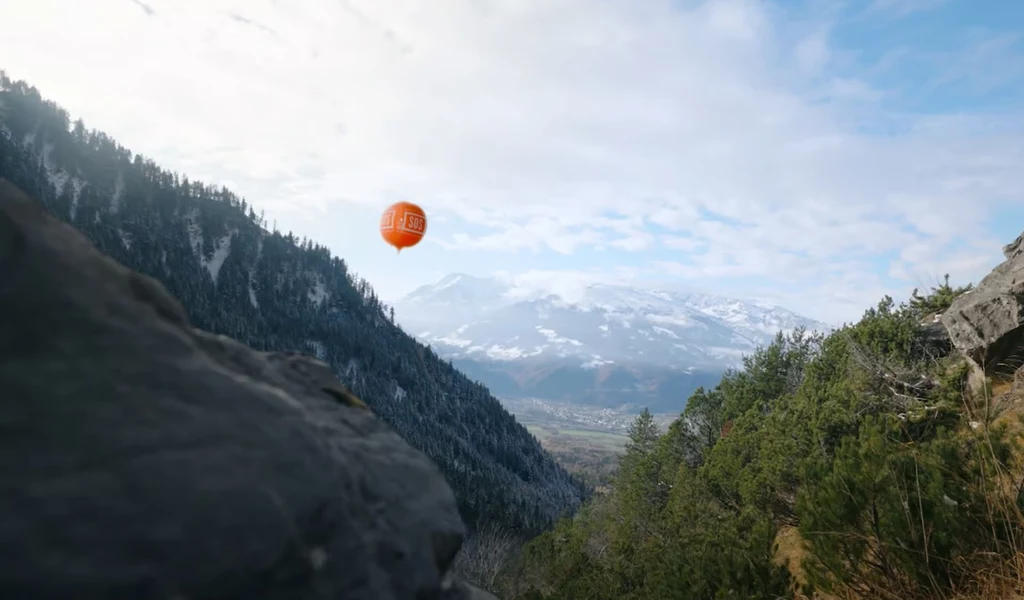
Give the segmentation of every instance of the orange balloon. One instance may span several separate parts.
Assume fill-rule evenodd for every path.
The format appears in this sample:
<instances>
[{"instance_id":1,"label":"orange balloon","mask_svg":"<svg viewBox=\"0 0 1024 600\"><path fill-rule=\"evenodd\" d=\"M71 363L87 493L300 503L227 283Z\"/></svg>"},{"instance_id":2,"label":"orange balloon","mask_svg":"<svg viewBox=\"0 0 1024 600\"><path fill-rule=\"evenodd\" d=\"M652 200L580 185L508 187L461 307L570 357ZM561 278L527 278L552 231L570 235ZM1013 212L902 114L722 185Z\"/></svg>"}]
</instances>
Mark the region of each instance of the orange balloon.
<instances>
[{"instance_id":1,"label":"orange balloon","mask_svg":"<svg viewBox=\"0 0 1024 600\"><path fill-rule=\"evenodd\" d=\"M420 242L425 234L427 223L425 212L418 205L407 202L398 202L387 208L382 215L380 225L380 232L383 239L400 252L402 249L414 246Z\"/></svg>"}]
</instances>

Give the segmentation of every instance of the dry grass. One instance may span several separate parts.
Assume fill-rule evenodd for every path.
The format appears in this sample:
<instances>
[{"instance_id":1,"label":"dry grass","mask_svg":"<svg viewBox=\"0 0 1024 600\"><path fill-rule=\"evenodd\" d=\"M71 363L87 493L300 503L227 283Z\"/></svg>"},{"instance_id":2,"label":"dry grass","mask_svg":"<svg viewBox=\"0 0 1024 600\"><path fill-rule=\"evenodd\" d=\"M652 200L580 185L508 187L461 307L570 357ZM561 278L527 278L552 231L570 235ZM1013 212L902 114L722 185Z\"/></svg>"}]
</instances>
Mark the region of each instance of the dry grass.
<instances>
[{"instance_id":1,"label":"dry grass","mask_svg":"<svg viewBox=\"0 0 1024 600\"><path fill-rule=\"evenodd\" d=\"M787 526L780 528L775 539L776 546L775 559L776 564L786 563L790 573L798 584L802 585L806 583L806 574L803 569L802 562L807 554L803 539L796 527Z\"/></svg>"},{"instance_id":2,"label":"dry grass","mask_svg":"<svg viewBox=\"0 0 1024 600\"><path fill-rule=\"evenodd\" d=\"M989 600L993 599L1006 600L1024 600L1024 557L1024 552L1019 552L992 571L979 572L974 589L966 590L962 593L949 598L948 600Z\"/></svg>"},{"instance_id":3,"label":"dry grass","mask_svg":"<svg viewBox=\"0 0 1024 600\"><path fill-rule=\"evenodd\" d=\"M1012 377L989 381L987 396L977 399L990 405L993 409L992 426L1008 426L1010 435L1017 443L1018 452L1007 469L998 469L994 474L999 480L1000 493L990 500L989 510L1003 518L1008 528L1024 531L1024 517L1017 505L1016 499L1024 483L1019 474L1024 472L1024 455L1019 450L1024 447L1024 369L1018 369ZM1016 540L1013 556L1000 560L994 556L988 568L979 569L970 588L946 600L981 600L985 599L1024 600L1024 540Z\"/></svg>"},{"instance_id":4,"label":"dry grass","mask_svg":"<svg viewBox=\"0 0 1024 600\"><path fill-rule=\"evenodd\" d=\"M779 529L775 539L776 546L775 559L776 564L786 564L787 568L796 584L795 588L799 589L807 583L807 577L802 565L803 561L808 554L802 537L796 527L786 526ZM839 597L817 594L813 599L798 593L793 597L797 600L844 600Z\"/></svg>"},{"instance_id":5,"label":"dry grass","mask_svg":"<svg viewBox=\"0 0 1024 600\"><path fill-rule=\"evenodd\" d=\"M1011 379L1007 380L992 382L992 398L998 400L1004 395L1012 392L1015 386L1015 381Z\"/></svg>"},{"instance_id":6,"label":"dry grass","mask_svg":"<svg viewBox=\"0 0 1024 600\"><path fill-rule=\"evenodd\" d=\"M1016 371L1012 377L995 379L990 383L992 402L1000 412L1012 414L1021 414L1024 410L1024 368Z\"/></svg>"}]
</instances>

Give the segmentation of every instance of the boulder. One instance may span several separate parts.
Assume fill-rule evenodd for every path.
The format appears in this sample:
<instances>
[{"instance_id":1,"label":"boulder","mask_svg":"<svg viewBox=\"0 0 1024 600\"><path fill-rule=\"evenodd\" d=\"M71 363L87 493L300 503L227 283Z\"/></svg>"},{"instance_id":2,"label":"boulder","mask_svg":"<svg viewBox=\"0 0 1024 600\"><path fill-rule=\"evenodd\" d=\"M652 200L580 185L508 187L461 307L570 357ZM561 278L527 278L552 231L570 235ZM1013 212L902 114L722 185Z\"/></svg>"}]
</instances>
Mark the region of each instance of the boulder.
<instances>
[{"instance_id":1,"label":"boulder","mask_svg":"<svg viewBox=\"0 0 1024 600\"><path fill-rule=\"evenodd\" d=\"M233 340L192 329L185 312L157 281L130 271L97 251L80 233L53 218L9 182L0 179L0 556L0 598L246 599L461 600L493 597L451 578L448 571L465 533L452 492L431 460L405 442L337 381L328 365L306 356L255 352Z\"/></svg>"},{"instance_id":2,"label":"boulder","mask_svg":"<svg viewBox=\"0 0 1024 600\"><path fill-rule=\"evenodd\" d=\"M940 318L937 314L934 321L921 324L921 340L925 347L926 352L932 356L947 356L950 352L952 348L952 344L948 330L941 322Z\"/></svg>"},{"instance_id":3,"label":"boulder","mask_svg":"<svg viewBox=\"0 0 1024 600\"><path fill-rule=\"evenodd\" d=\"M942 322L948 331L953 345L983 371L990 374L1006 373L1011 375L1021 364L1024 352L1024 233L1016 241L1004 247L1005 261L999 265L972 290L958 297L942 316Z\"/></svg>"}]
</instances>

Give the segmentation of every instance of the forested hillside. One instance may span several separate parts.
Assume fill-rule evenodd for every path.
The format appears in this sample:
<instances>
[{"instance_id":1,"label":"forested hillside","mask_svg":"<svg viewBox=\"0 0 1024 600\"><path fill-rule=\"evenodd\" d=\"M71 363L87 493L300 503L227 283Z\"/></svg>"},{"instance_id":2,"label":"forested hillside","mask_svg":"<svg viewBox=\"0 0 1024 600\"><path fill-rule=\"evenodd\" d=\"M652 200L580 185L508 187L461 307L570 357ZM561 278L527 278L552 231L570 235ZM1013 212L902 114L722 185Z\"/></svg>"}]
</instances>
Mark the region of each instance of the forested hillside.
<instances>
[{"instance_id":1,"label":"forested hillside","mask_svg":"<svg viewBox=\"0 0 1024 600\"><path fill-rule=\"evenodd\" d=\"M523 533L536 533L579 504L584 491L484 387L472 381L402 331L367 282L349 272L344 261L313 241L267 229L253 205L226 189L216 189L164 169L125 148L101 132L89 130L24 82L13 82L0 71L0 174L43 202L50 212L78 228L102 251L127 266L159 279L184 305L196 327L233 337L256 349L305 352L330 363L342 380L412 445L428 454L439 466L456 494L463 517L470 527L490 522Z\"/></svg>"},{"instance_id":2,"label":"forested hillside","mask_svg":"<svg viewBox=\"0 0 1024 600\"><path fill-rule=\"evenodd\" d=\"M1024 519L1021 514L1022 465L1018 457L1021 403L1024 399L1024 370L1002 369L983 373L950 343L988 338L988 356L1018 367L1024 354L1024 277L1024 252L1008 246L1006 262L975 291L943 285L901 306L886 298L856 322L825 337L800 333L782 337L746 359L744 369L728 373L716 387L695 392L682 415L661 433L646 412L636 420L612 492L592 500L576 515L531 542L497 581L504 598L596 600L772 598L947 599L1024 597Z\"/></svg>"}]
</instances>

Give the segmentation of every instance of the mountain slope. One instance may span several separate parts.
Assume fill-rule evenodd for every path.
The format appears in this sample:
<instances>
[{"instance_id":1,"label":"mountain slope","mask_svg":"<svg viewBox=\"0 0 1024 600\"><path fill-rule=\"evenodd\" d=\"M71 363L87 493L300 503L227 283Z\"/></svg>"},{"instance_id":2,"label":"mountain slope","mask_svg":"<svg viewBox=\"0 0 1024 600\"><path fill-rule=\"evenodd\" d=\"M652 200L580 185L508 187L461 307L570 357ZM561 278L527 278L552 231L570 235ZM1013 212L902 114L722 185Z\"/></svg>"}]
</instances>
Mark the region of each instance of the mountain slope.
<instances>
[{"instance_id":1,"label":"mountain slope","mask_svg":"<svg viewBox=\"0 0 1024 600\"><path fill-rule=\"evenodd\" d=\"M502 396L528 396L605 406L646 405L654 409L681 410L683 400L698 386L715 384L726 369L740 366L742 357L771 342L778 332L788 333L799 327L826 331L825 325L778 307L709 295L644 290L625 286L591 285L579 297L570 299L550 293L523 294L495 279L454 274L416 290L394 304L399 323Z\"/></svg>"},{"instance_id":2,"label":"mountain slope","mask_svg":"<svg viewBox=\"0 0 1024 600\"><path fill-rule=\"evenodd\" d=\"M163 170L149 160L133 154L102 133L87 131L80 121L72 125L66 112L23 82L13 82L0 72L0 174L42 201L53 214L77 227L102 251L124 264L158 279L183 303L196 327L233 337L256 349L307 352L331 364L343 381L414 447L422 450L436 462L456 493L461 513L469 525L493 521L518 530L537 531L581 502L582 489L484 387L472 381L394 325L369 285L349 272L344 261L310 241L265 230L252 207L226 189L216 189Z\"/></svg>"}]
</instances>

